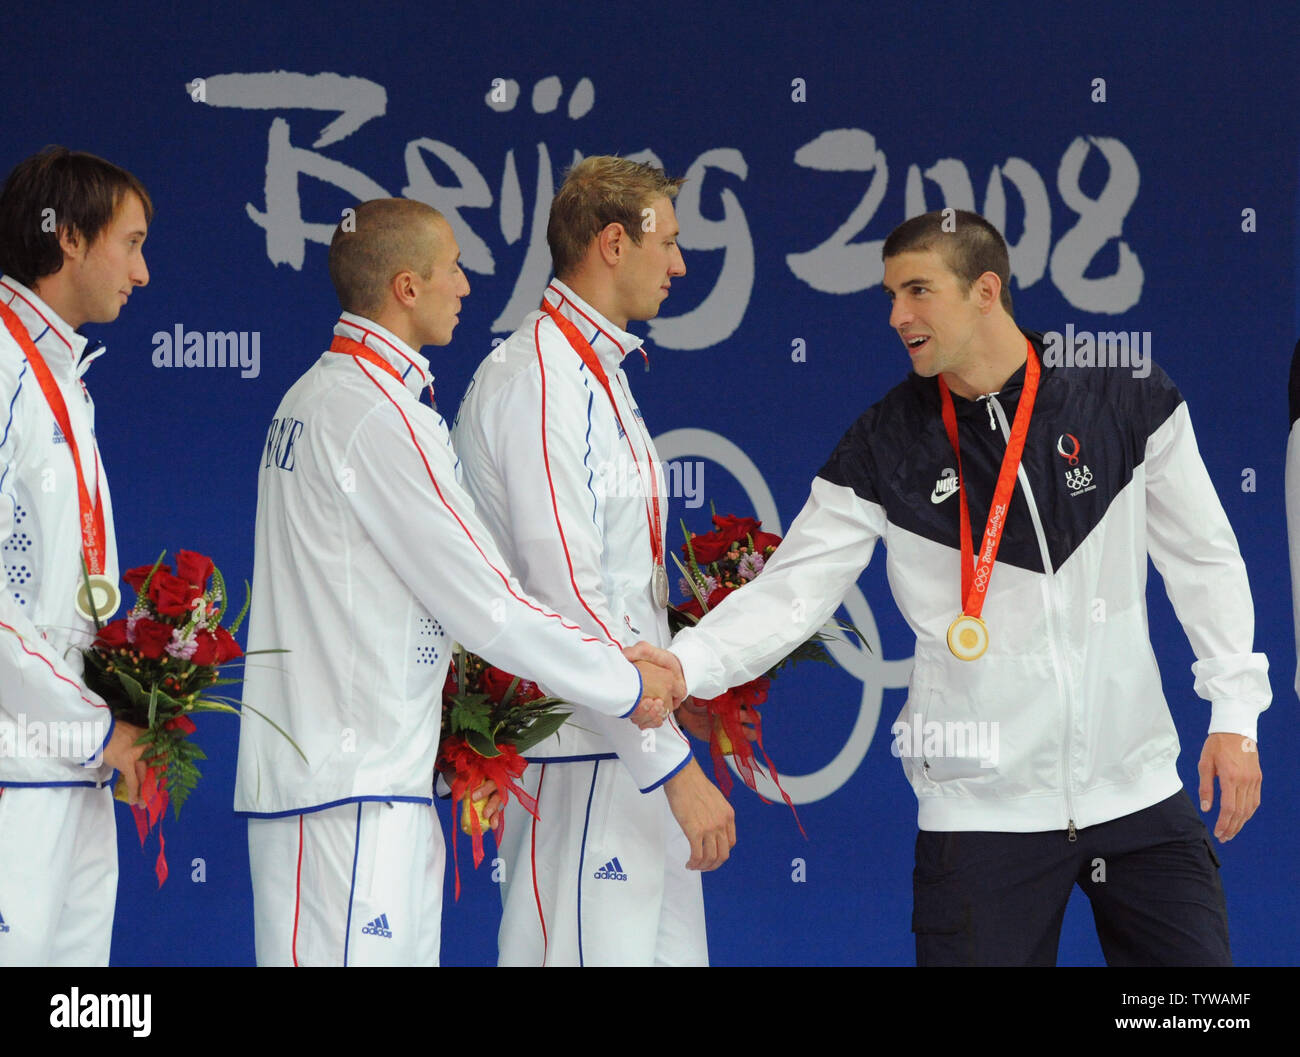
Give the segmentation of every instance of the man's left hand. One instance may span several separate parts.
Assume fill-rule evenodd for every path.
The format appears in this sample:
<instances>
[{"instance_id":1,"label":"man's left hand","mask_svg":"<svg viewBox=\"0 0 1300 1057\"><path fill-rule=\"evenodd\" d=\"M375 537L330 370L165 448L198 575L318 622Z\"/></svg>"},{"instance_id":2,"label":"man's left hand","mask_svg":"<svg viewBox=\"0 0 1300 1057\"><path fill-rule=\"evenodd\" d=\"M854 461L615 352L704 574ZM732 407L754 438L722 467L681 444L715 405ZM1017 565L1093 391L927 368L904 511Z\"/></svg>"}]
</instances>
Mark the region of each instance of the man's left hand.
<instances>
[{"instance_id":1,"label":"man's left hand","mask_svg":"<svg viewBox=\"0 0 1300 1057\"><path fill-rule=\"evenodd\" d=\"M1220 813L1214 827L1215 837L1222 842L1232 840L1260 805L1262 776L1257 745L1253 740L1232 733L1214 733L1207 737L1198 765L1200 779L1199 794L1201 810L1208 811L1212 808L1215 776L1219 778L1220 796Z\"/></svg>"}]
</instances>

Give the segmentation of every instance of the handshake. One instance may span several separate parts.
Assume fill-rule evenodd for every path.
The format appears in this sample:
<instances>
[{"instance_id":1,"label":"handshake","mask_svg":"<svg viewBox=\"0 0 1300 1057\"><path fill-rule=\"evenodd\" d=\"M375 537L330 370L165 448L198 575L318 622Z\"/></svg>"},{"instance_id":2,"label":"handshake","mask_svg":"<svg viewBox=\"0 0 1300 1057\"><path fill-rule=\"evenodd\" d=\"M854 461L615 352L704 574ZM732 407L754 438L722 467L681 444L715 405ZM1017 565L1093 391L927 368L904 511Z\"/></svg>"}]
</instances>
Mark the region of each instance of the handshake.
<instances>
[{"instance_id":1,"label":"handshake","mask_svg":"<svg viewBox=\"0 0 1300 1057\"><path fill-rule=\"evenodd\" d=\"M638 670L642 679L642 694L638 707L629 718L641 730L659 727L687 696L687 688L680 663L672 653L642 641L624 650L624 655Z\"/></svg>"}]
</instances>

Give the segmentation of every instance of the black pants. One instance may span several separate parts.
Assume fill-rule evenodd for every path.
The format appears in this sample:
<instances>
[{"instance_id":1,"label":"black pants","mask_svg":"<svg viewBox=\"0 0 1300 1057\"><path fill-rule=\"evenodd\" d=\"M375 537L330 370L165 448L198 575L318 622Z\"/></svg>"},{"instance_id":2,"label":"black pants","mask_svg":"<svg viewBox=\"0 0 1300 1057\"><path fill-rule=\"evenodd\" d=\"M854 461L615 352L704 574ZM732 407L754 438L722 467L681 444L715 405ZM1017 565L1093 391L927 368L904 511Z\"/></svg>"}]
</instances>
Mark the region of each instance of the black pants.
<instances>
[{"instance_id":1,"label":"black pants","mask_svg":"<svg viewBox=\"0 0 1300 1057\"><path fill-rule=\"evenodd\" d=\"M920 832L916 844L913 923L918 965L1055 965L1062 922L1073 884L1079 884L1090 900L1102 951L1110 966L1231 966L1226 909L1217 859L1208 832L1186 793L1182 791L1152 807L1078 831L1078 841L1069 842L1065 831L1018 833L972 831Z\"/></svg>"}]
</instances>

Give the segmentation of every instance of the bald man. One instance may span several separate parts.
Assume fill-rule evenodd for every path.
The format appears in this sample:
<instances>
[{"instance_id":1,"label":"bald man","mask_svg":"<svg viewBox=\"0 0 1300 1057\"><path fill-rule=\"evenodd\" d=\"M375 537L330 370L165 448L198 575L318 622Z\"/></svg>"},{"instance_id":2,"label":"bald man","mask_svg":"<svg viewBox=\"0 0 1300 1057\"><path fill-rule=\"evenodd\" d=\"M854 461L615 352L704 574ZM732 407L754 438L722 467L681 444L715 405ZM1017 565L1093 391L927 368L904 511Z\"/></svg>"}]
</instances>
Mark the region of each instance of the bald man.
<instances>
[{"instance_id":1,"label":"bald man","mask_svg":"<svg viewBox=\"0 0 1300 1057\"><path fill-rule=\"evenodd\" d=\"M438 212L418 202L394 199L363 203L332 238L328 268L342 308L331 345L284 396L268 431L259 473L250 651L277 648L289 651L248 667L243 699L290 735L292 742L254 716L241 726L235 808L248 817L257 961L263 965L437 965L445 848L432 797L444 685L454 640L503 668L535 678L554 693L645 727L661 724L672 696L666 672L626 661L616 643L587 633L524 593L474 512L442 416L419 399L433 378L420 348L450 342L468 286L451 229Z\"/></svg>"}]
</instances>

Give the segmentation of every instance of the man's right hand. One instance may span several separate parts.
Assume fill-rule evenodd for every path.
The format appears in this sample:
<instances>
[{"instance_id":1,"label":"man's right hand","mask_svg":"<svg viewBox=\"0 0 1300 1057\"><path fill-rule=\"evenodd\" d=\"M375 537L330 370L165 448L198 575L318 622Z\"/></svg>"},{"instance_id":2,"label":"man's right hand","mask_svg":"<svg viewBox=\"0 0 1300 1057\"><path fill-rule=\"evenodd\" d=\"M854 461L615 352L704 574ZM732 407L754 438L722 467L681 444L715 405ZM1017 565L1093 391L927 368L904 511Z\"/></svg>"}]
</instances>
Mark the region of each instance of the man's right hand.
<instances>
[{"instance_id":1,"label":"man's right hand","mask_svg":"<svg viewBox=\"0 0 1300 1057\"><path fill-rule=\"evenodd\" d=\"M653 728L661 725L679 702L673 692L677 680L672 672L651 661L642 660L634 663L642 677L642 697L639 706L629 718L641 729Z\"/></svg>"},{"instance_id":2,"label":"man's right hand","mask_svg":"<svg viewBox=\"0 0 1300 1057\"><path fill-rule=\"evenodd\" d=\"M726 861L736 840L733 808L719 790L707 778L695 760L691 759L680 771L666 782L664 786L672 812L691 844L691 857L686 866L690 869L705 871L714 870Z\"/></svg>"},{"instance_id":3,"label":"man's right hand","mask_svg":"<svg viewBox=\"0 0 1300 1057\"><path fill-rule=\"evenodd\" d=\"M143 728L118 720L103 752L103 760L116 769L123 777L129 804L144 806L139 797L139 791L147 776L147 767L142 758L147 746L135 744L147 732Z\"/></svg>"}]
</instances>

